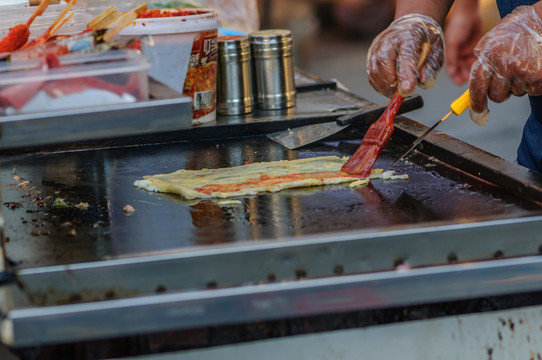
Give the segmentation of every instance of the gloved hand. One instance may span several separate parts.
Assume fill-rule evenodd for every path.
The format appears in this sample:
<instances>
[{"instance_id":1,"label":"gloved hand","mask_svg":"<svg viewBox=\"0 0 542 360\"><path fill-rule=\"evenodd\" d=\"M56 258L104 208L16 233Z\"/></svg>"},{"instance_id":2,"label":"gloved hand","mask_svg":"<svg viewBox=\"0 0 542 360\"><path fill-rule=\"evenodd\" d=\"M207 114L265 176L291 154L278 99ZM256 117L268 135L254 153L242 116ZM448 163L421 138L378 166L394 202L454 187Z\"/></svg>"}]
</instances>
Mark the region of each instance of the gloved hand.
<instances>
[{"instance_id":1,"label":"gloved hand","mask_svg":"<svg viewBox=\"0 0 542 360\"><path fill-rule=\"evenodd\" d=\"M479 125L486 125L489 112L487 106L487 98L498 103L505 101L512 95L521 96L525 94L534 95L542 95L542 21L534 9L530 6L520 6L504 18L490 31L485 35L474 50L476 59L471 70L469 83L471 104L470 111L471 119Z\"/></svg>"},{"instance_id":2,"label":"gloved hand","mask_svg":"<svg viewBox=\"0 0 542 360\"><path fill-rule=\"evenodd\" d=\"M438 23L429 16L417 14L410 14L399 18L392 22L389 27L379 34L373 41L368 53L367 66L367 71L370 83L376 91L388 97L392 97L397 91L404 96L412 95L417 85L425 89L430 88L434 83L437 75L443 64L444 58L444 51L442 30ZM420 72L418 72L417 65L422 45L425 41L431 45L431 51Z\"/></svg>"}]
</instances>

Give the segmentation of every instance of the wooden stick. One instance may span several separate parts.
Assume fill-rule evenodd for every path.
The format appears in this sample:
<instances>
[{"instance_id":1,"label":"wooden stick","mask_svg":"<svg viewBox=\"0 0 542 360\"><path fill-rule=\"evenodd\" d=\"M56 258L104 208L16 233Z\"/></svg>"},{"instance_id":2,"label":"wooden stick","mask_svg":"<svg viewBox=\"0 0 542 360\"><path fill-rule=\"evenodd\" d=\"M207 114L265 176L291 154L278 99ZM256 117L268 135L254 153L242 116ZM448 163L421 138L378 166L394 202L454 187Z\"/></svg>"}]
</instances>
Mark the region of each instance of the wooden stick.
<instances>
[{"instance_id":1,"label":"wooden stick","mask_svg":"<svg viewBox=\"0 0 542 360\"><path fill-rule=\"evenodd\" d=\"M39 0L30 0L29 3L30 6L36 6L40 5L41 1ZM52 4L59 4L60 2L60 0L53 0L49 3Z\"/></svg>"},{"instance_id":2,"label":"wooden stick","mask_svg":"<svg viewBox=\"0 0 542 360\"><path fill-rule=\"evenodd\" d=\"M50 31L49 36L50 37L53 35L67 22L74 14L72 11L68 16L59 23L55 28Z\"/></svg>"},{"instance_id":3,"label":"wooden stick","mask_svg":"<svg viewBox=\"0 0 542 360\"><path fill-rule=\"evenodd\" d=\"M116 21L120 16L120 15L116 10L114 6L111 6L97 16L87 24L87 28L93 31L104 29Z\"/></svg>"},{"instance_id":4,"label":"wooden stick","mask_svg":"<svg viewBox=\"0 0 542 360\"><path fill-rule=\"evenodd\" d=\"M147 5L148 4L143 4L132 10L134 11L139 15L137 16L141 15L146 12L148 8Z\"/></svg>"},{"instance_id":5,"label":"wooden stick","mask_svg":"<svg viewBox=\"0 0 542 360\"><path fill-rule=\"evenodd\" d=\"M431 50L431 46L428 42L424 42L422 45L419 58L418 60L417 67L419 69L421 69L425 63L426 60Z\"/></svg>"},{"instance_id":6,"label":"wooden stick","mask_svg":"<svg viewBox=\"0 0 542 360\"><path fill-rule=\"evenodd\" d=\"M63 10L56 18L54 21L42 35L31 41L26 43L26 44L20 48L23 49L45 43L51 36L53 29L56 31L73 15L73 13L64 21L61 20L71 8L78 0L71 0L66 6ZM60 22L60 26L56 26L59 24ZM46 1L48 0L43 0Z\"/></svg>"},{"instance_id":7,"label":"wooden stick","mask_svg":"<svg viewBox=\"0 0 542 360\"><path fill-rule=\"evenodd\" d=\"M62 21L62 19L70 9L74 6L77 1L78 0L71 0L65 7L57 17L52 24L43 35L47 38L49 38L54 27L55 29L56 25Z\"/></svg>"},{"instance_id":8,"label":"wooden stick","mask_svg":"<svg viewBox=\"0 0 542 360\"><path fill-rule=\"evenodd\" d=\"M51 2L53 0L42 0L40 3L40 4L36 10L33 13L27 23L26 22L27 27L29 27L35 19L36 17L42 15L43 13L47 8Z\"/></svg>"},{"instance_id":9,"label":"wooden stick","mask_svg":"<svg viewBox=\"0 0 542 360\"><path fill-rule=\"evenodd\" d=\"M123 29L137 19L138 16L143 13L147 10L147 5L143 4L135 9L124 13L119 18L115 23L113 23L111 29L107 30L103 37L103 41L107 42L113 39Z\"/></svg>"}]
</instances>

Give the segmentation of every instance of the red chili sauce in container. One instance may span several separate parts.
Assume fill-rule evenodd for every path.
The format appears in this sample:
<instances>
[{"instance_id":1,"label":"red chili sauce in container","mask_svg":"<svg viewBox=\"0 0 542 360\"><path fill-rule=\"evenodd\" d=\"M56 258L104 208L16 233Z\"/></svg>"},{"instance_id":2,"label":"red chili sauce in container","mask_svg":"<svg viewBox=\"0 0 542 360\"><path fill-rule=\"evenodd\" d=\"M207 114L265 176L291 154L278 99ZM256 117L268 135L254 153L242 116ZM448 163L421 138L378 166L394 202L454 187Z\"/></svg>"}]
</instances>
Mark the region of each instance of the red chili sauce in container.
<instances>
[{"instance_id":1,"label":"red chili sauce in container","mask_svg":"<svg viewBox=\"0 0 542 360\"><path fill-rule=\"evenodd\" d=\"M208 12L208 10L202 9L149 9L137 18L152 18L171 17L184 16L197 15L204 14Z\"/></svg>"}]
</instances>

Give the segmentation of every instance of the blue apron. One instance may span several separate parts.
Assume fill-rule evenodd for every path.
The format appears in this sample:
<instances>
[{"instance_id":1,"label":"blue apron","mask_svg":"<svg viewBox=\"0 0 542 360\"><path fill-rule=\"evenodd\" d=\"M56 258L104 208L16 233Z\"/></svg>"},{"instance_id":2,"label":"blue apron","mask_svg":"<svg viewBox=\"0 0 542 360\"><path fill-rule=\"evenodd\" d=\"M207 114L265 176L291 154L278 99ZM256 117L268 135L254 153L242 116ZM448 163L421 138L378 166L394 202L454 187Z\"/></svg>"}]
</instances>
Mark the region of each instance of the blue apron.
<instances>
[{"instance_id":1,"label":"blue apron","mask_svg":"<svg viewBox=\"0 0 542 360\"><path fill-rule=\"evenodd\" d=\"M531 108L531 113L523 129L523 135L517 153L517 162L521 165L537 172L542 173L542 96L529 96ZM497 3L501 17L505 16L518 6L523 5L532 5L538 1L520 0L497 0Z\"/></svg>"}]
</instances>

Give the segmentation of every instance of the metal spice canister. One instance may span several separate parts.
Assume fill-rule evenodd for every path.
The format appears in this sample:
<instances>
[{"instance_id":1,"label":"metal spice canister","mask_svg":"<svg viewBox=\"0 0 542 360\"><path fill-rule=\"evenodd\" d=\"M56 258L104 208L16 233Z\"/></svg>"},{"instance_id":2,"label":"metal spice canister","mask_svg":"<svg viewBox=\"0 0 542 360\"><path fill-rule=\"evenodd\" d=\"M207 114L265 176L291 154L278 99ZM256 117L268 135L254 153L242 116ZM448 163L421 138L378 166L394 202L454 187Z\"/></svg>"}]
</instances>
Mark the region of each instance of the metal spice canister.
<instances>
[{"instance_id":1,"label":"metal spice canister","mask_svg":"<svg viewBox=\"0 0 542 360\"><path fill-rule=\"evenodd\" d=\"M256 98L259 107L263 109L281 109L294 107L296 102L296 94L294 74L294 61L293 57L294 51L292 34L290 30L284 30L277 29L273 30L265 30L254 32L249 34L252 52L255 82Z\"/></svg>"},{"instance_id":2,"label":"metal spice canister","mask_svg":"<svg viewBox=\"0 0 542 360\"><path fill-rule=\"evenodd\" d=\"M249 113L253 111L254 107L253 85L251 63L251 53L250 44L248 36L220 36L218 39L218 55L219 53L217 80L217 113L223 115L236 115Z\"/></svg>"}]
</instances>

